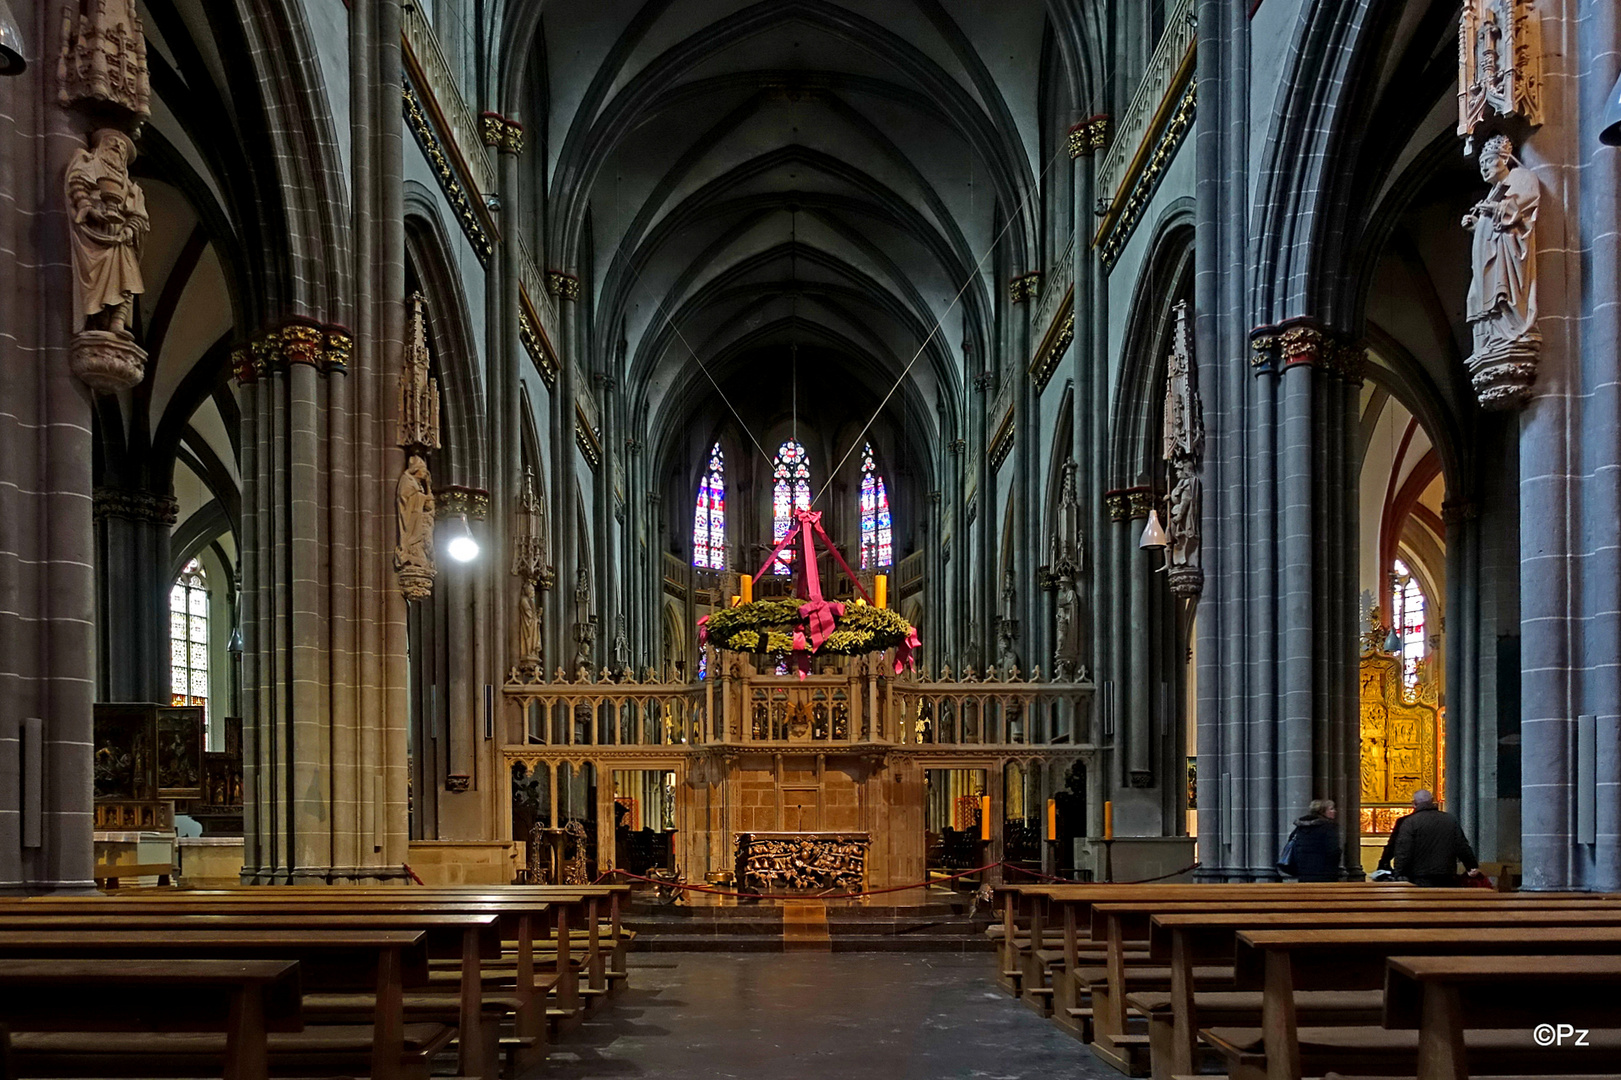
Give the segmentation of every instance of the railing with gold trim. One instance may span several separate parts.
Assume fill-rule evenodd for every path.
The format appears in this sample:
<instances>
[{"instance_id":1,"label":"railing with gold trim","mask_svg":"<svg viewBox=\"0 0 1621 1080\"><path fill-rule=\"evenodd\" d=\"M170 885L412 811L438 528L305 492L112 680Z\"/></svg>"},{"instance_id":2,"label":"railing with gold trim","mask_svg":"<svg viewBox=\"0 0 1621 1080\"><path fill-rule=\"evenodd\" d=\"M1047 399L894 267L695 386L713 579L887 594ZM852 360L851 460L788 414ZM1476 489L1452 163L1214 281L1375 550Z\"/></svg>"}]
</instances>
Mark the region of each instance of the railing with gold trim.
<instances>
[{"instance_id":1,"label":"railing with gold trim","mask_svg":"<svg viewBox=\"0 0 1621 1080\"><path fill-rule=\"evenodd\" d=\"M1170 99L1180 91L1179 75L1189 60L1196 38L1196 25L1192 0L1178 0L1166 19L1166 28L1125 113L1118 120L1110 147L1099 168L1097 193L1116 207L1124 198L1139 160L1145 156L1153 137L1156 119L1170 107Z\"/></svg>"},{"instance_id":2,"label":"railing with gold trim","mask_svg":"<svg viewBox=\"0 0 1621 1080\"><path fill-rule=\"evenodd\" d=\"M881 752L900 747L974 750L1014 747L1036 750L1091 751L1091 682L1042 682L1040 674L989 669L982 678L969 667L959 676L946 667L937 675L913 670L894 677L892 655L817 660L817 671L803 679L756 671L748 654L711 650L707 679L692 684L645 671L616 678L610 671L508 681L503 693L519 710L525 746L508 748L509 755L532 756L542 747L622 748L629 753L657 747L698 750L791 752L795 750Z\"/></svg>"},{"instance_id":3,"label":"railing with gold trim","mask_svg":"<svg viewBox=\"0 0 1621 1080\"><path fill-rule=\"evenodd\" d=\"M422 76L433 102L448 129L445 135L454 140L456 155L466 167L479 195L496 192L495 174L476 119L466 103L457 80L444 55L426 15L418 4L405 4L402 9L402 26L404 43Z\"/></svg>"}]
</instances>

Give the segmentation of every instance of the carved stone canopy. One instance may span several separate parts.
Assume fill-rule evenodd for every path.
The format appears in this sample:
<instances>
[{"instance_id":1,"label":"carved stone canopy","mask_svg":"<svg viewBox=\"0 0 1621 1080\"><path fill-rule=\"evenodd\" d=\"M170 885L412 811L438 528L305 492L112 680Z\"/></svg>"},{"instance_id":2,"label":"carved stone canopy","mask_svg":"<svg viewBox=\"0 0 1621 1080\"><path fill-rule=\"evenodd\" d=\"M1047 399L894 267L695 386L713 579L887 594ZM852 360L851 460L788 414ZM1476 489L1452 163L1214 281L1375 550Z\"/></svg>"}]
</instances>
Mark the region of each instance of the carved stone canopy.
<instances>
[{"instance_id":1,"label":"carved stone canopy","mask_svg":"<svg viewBox=\"0 0 1621 1080\"><path fill-rule=\"evenodd\" d=\"M1465 0L1459 27L1459 116L1457 134L1465 139L1464 153L1473 153L1473 140L1490 117L1519 117L1532 126L1541 124L1541 47L1539 23L1532 0Z\"/></svg>"},{"instance_id":2,"label":"carved stone canopy","mask_svg":"<svg viewBox=\"0 0 1621 1080\"><path fill-rule=\"evenodd\" d=\"M150 90L144 33L134 0L68 0L63 6L63 43L58 62L59 100L64 107L83 107L97 113L129 113L139 122L150 116Z\"/></svg>"},{"instance_id":3,"label":"carved stone canopy","mask_svg":"<svg viewBox=\"0 0 1621 1080\"><path fill-rule=\"evenodd\" d=\"M404 353L399 381L399 418L397 426L397 444L403 447L419 446L431 450L440 448L440 405L437 381L429 375L431 360L426 338L425 299L420 292L409 297L408 344Z\"/></svg>"}]
</instances>

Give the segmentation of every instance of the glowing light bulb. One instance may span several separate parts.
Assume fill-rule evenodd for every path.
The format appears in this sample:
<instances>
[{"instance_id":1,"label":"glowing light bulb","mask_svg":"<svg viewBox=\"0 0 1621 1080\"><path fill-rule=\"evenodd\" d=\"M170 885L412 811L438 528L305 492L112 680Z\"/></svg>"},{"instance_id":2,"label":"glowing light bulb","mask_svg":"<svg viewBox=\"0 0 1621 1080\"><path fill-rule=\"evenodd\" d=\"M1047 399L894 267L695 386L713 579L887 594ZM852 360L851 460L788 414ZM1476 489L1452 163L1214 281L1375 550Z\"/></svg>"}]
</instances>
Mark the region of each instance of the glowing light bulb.
<instances>
[{"instance_id":1,"label":"glowing light bulb","mask_svg":"<svg viewBox=\"0 0 1621 1080\"><path fill-rule=\"evenodd\" d=\"M480 546L472 535L465 516L461 516L459 531L447 543L446 552L451 558L461 562L469 562L477 558L480 552Z\"/></svg>"}]
</instances>

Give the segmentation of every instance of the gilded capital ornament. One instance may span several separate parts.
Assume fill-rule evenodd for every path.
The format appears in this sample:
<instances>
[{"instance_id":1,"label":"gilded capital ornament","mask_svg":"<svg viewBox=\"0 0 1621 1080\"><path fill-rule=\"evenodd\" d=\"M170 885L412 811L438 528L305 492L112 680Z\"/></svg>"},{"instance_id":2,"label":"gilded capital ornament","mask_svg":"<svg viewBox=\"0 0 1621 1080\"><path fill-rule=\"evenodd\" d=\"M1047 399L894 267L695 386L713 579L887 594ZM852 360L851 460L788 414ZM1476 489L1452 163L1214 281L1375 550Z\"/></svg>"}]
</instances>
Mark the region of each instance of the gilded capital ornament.
<instances>
[{"instance_id":1,"label":"gilded capital ornament","mask_svg":"<svg viewBox=\"0 0 1621 1080\"><path fill-rule=\"evenodd\" d=\"M1089 156L1106 145L1110 131L1111 117L1106 114L1098 114L1071 127L1067 136L1069 154L1072 160L1084 156Z\"/></svg>"}]
</instances>

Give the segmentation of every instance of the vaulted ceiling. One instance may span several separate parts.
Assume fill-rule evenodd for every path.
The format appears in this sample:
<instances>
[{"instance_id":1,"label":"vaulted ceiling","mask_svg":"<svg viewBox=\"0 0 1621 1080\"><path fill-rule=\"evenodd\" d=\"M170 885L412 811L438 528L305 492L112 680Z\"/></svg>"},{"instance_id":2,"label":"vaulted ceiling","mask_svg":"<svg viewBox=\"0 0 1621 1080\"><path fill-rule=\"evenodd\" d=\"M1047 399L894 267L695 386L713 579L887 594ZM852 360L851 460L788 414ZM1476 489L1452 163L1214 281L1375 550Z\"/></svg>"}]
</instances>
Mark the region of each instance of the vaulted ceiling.
<instances>
[{"instance_id":1,"label":"vaulted ceiling","mask_svg":"<svg viewBox=\"0 0 1621 1080\"><path fill-rule=\"evenodd\" d=\"M953 436L964 385L996 341L997 280L1038 268L1038 178L1052 155L1053 132L1042 133L1043 83L1056 77L1045 4L1040 1L945 0L704 2L603 0L546 6L529 68L545 79L548 262L578 272L590 307L595 356L616 359L621 346L626 390L657 438L719 411L716 386L763 412L745 419L763 430L791 408L786 387L778 401L760 400L794 344L814 352L816 370L800 385L799 415L814 415L820 401L855 389L880 399L907 373L887 420L906 426L915 445Z\"/></svg>"}]
</instances>

